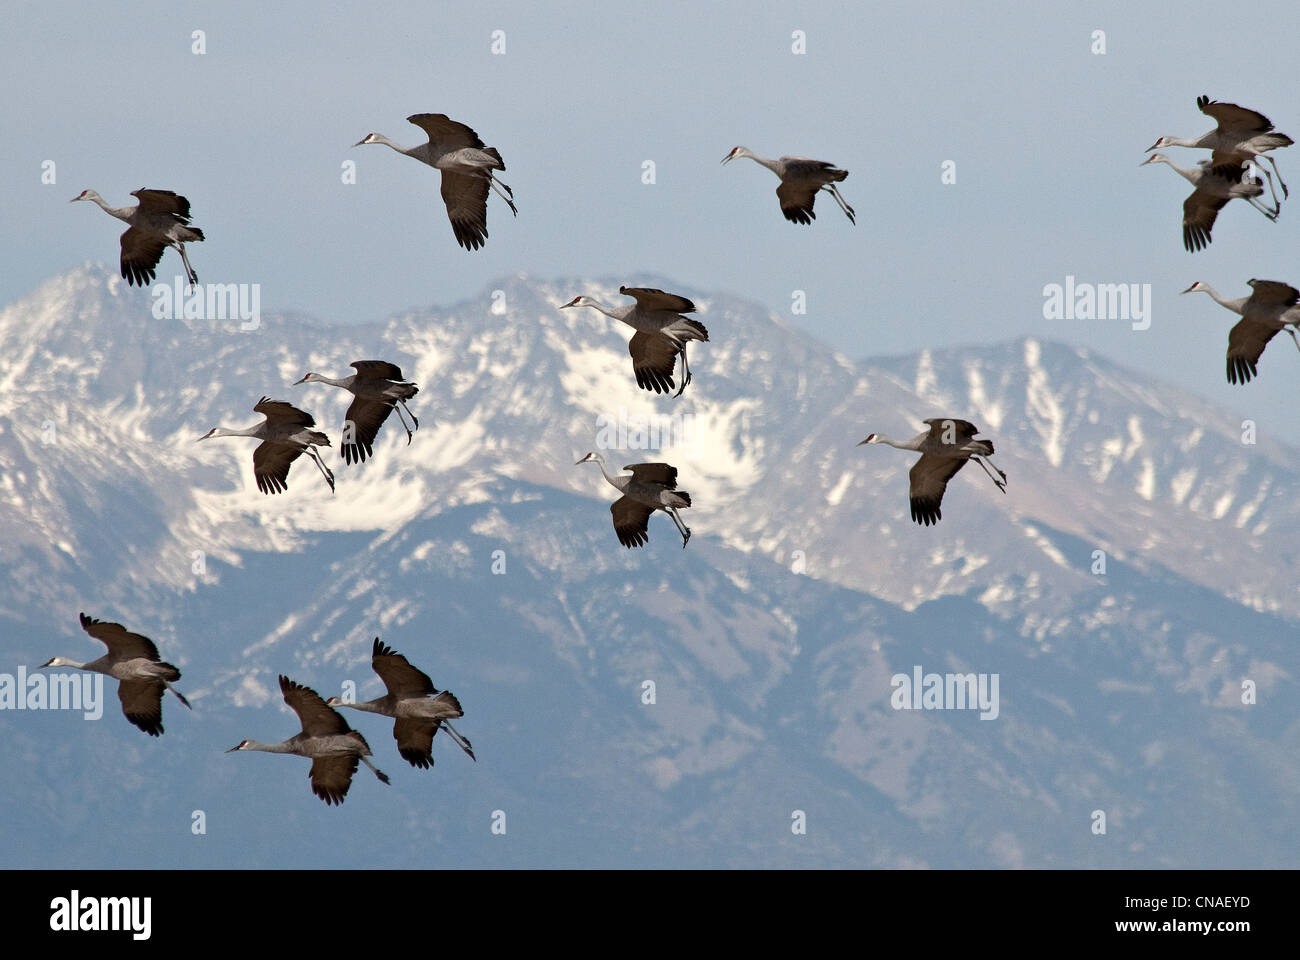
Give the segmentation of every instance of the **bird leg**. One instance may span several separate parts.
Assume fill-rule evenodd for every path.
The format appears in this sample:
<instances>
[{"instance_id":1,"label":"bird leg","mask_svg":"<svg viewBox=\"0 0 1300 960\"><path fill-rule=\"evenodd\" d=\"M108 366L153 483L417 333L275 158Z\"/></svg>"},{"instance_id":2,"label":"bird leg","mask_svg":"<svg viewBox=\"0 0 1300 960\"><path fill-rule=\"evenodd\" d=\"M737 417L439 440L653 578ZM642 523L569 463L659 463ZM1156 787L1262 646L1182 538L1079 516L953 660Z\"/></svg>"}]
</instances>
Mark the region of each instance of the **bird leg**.
<instances>
[{"instance_id":1,"label":"bird leg","mask_svg":"<svg viewBox=\"0 0 1300 960\"><path fill-rule=\"evenodd\" d=\"M477 761L471 746L470 741L453 728L448 721L444 720L441 723L442 728L446 730L453 742L469 755L471 759Z\"/></svg>"},{"instance_id":2,"label":"bird leg","mask_svg":"<svg viewBox=\"0 0 1300 960\"><path fill-rule=\"evenodd\" d=\"M665 509L673 519L683 537L683 548L685 548L691 536L691 531L680 518L675 507L667 506Z\"/></svg>"},{"instance_id":3,"label":"bird leg","mask_svg":"<svg viewBox=\"0 0 1300 960\"><path fill-rule=\"evenodd\" d=\"M399 399L398 402L406 412L410 416L415 429L418 429L419 424L418 420L405 404L404 400Z\"/></svg>"},{"instance_id":4,"label":"bird leg","mask_svg":"<svg viewBox=\"0 0 1300 960\"><path fill-rule=\"evenodd\" d=\"M377 777L383 784L390 784L390 778L376 767L374 765L369 758L363 755L358 755L362 761Z\"/></svg>"},{"instance_id":5,"label":"bird leg","mask_svg":"<svg viewBox=\"0 0 1300 960\"><path fill-rule=\"evenodd\" d=\"M192 710L192 707L187 699L167 681L163 681L166 688L172 692L186 707Z\"/></svg>"},{"instance_id":6,"label":"bird leg","mask_svg":"<svg viewBox=\"0 0 1300 960\"><path fill-rule=\"evenodd\" d=\"M198 281L197 275L188 260L183 242L176 241L175 246L182 259L187 275L187 279L191 290L197 285Z\"/></svg>"},{"instance_id":7,"label":"bird leg","mask_svg":"<svg viewBox=\"0 0 1300 960\"><path fill-rule=\"evenodd\" d=\"M687 361L686 344L684 341L680 349L680 354L682 362L683 379L677 392L674 396L675 398L680 396L692 378Z\"/></svg>"},{"instance_id":8,"label":"bird leg","mask_svg":"<svg viewBox=\"0 0 1300 960\"><path fill-rule=\"evenodd\" d=\"M1250 204L1257 209L1272 221L1276 221L1281 208L1271 210L1254 197L1246 197Z\"/></svg>"},{"instance_id":9,"label":"bird leg","mask_svg":"<svg viewBox=\"0 0 1300 960\"><path fill-rule=\"evenodd\" d=\"M856 224L854 209L843 199L835 185L832 183L824 186L832 195L843 211L853 224Z\"/></svg>"},{"instance_id":10,"label":"bird leg","mask_svg":"<svg viewBox=\"0 0 1300 960\"><path fill-rule=\"evenodd\" d=\"M1006 492L1006 476L1004 472L992 465L990 460L986 465L984 458L980 456L972 456L972 459L980 465L990 477L998 488L1005 494ZM1001 481L989 471L989 466L993 467L1001 477Z\"/></svg>"},{"instance_id":11,"label":"bird leg","mask_svg":"<svg viewBox=\"0 0 1300 960\"><path fill-rule=\"evenodd\" d=\"M309 446L305 449L321 471L333 494L335 491L335 479L331 471L326 467L312 447Z\"/></svg>"},{"instance_id":12,"label":"bird leg","mask_svg":"<svg viewBox=\"0 0 1300 960\"><path fill-rule=\"evenodd\" d=\"M1298 349L1300 349L1300 341L1297 337L1295 330L1284 325L1283 330L1290 335L1296 344Z\"/></svg>"},{"instance_id":13,"label":"bird leg","mask_svg":"<svg viewBox=\"0 0 1300 960\"><path fill-rule=\"evenodd\" d=\"M395 404L391 407L397 414L398 418L408 435L408 446L412 440L412 430L408 427L400 409Z\"/></svg>"},{"instance_id":14,"label":"bird leg","mask_svg":"<svg viewBox=\"0 0 1300 960\"><path fill-rule=\"evenodd\" d=\"M1288 189L1281 177L1280 172L1277 168L1275 161L1272 156L1266 155L1265 157L1271 164L1275 173L1277 173L1278 181L1284 192L1284 197L1288 197L1289 193ZM1262 169L1262 164L1260 168Z\"/></svg>"},{"instance_id":15,"label":"bird leg","mask_svg":"<svg viewBox=\"0 0 1300 960\"><path fill-rule=\"evenodd\" d=\"M1255 164L1267 180L1274 203L1274 208L1280 210L1280 203L1273 185L1273 180L1272 175L1259 163Z\"/></svg>"},{"instance_id":16,"label":"bird leg","mask_svg":"<svg viewBox=\"0 0 1300 960\"><path fill-rule=\"evenodd\" d=\"M498 180L489 172L488 177L488 181L490 186L508 205L514 215L517 216L517 209L512 199L513 194L509 187L502 182ZM498 188L498 183L510 192L509 197Z\"/></svg>"}]
</instances>

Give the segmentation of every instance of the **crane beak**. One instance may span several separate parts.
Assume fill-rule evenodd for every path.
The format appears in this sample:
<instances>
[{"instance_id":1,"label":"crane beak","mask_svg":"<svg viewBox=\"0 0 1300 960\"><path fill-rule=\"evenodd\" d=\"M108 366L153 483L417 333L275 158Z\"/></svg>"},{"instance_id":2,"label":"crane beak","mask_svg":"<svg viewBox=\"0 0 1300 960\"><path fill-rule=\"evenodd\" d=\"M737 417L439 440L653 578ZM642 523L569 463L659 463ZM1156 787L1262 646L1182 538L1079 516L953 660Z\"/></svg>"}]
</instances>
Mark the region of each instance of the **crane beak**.
<instances>
[{"instance_id":1,"label":"crane beak","mask_svg":"<svg viewBox=\"0 0 1300 960\"><path fill-rule=\"evenodd\" d=\"M1186 289L1179 293L1183 294L1193 291L1196 286L1196 282Z\"/></svg>"},{"instance_id":2,"label":"crane beak","mask_svg":"<svg viewBox=\"0 0 1300 960\"><path fill-rule=\"evenodd\" d=\"M1159 140L1156 143L1147 148L1144 152L1148 152L1153 151L1157 149L1159 145Z\"/></svg>"},{"instance_id":3,"label":"crane beak","mask_svg":"<svg viewBox=\"0 0 1300 960\"><path fill-rule=\"evenodd\" d=\"M299 380L294 382L292 385L297 385L301 384L307 380L307 378L310 374L304 376Z\"/></svg>"},{"instance_id":4,"label":"crane beak","mask_svg":"<svg viewBox=\"0 0 1300 960\"><path fill-rule=\"evenodd\" d=\"M728 153L724 158L719 162L724 165L734 158L734 154Z\"/></svg>"},{"instance_id":5,"label":"crane beak","mask_svg":"<svg viewBox=\"0 0 1300 960\"><path fill-rule=\"evenodd\" d=\"M231 748L225 751L226 753L235 752L240 749L241 744Z\"/></svg>"}]
</instances>

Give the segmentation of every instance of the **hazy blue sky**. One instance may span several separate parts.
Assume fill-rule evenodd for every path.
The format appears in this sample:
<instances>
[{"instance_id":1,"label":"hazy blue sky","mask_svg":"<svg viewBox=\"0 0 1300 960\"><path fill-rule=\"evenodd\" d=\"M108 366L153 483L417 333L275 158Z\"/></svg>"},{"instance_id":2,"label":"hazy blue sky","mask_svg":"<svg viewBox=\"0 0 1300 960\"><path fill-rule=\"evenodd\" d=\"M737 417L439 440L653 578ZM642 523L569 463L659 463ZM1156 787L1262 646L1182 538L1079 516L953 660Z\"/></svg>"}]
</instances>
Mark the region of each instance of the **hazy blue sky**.
<instances>
[{"instance_id":1,"label":"hazy blue sky","mask_svg":"<svg viewBox=\"0 0 1300 960\"><path fill-rule=\"evenodd\" d=\"M696 288L749 295L852 357L1032 334L1077 342L1168 378L1259 420L1262 441L1279 433L1300 443L1300 426L1291 414L1300 359L1285 339L1271 344L1257 381L1244 388L1225 383L1223 354L1232 317L1205 297L1176 295L1197 279L1238 297L1251 276L1300 282L1295 252L1300 213L1287 208L1276 225L1238 201L1223 211L1208 252L1184 252L1179 221L1188 185L1166 166L1139 167L1145 148L1163 134L1196 136L1212 124L1194 108L1199 93L1261 109L1283 130L1300 137L1289 47L1262 41L1294 11L1290 3L1263 3L1225 30L1221 5L999 4L997 12L956 4L636 4L407 3L348 8L311 4L143 4L107 8L43 2L7 5L3 78L9 146L1 161L7 192L0 301L11 302L48 277L90 258L116 265L118 226L96 209L66 202L88 186L119 205L140 185L184 192L208 238L191 257L203 281L262 283L262 309L305 311L336 322L378 319L413 305L444 304L475 295L500 275L621 276L649 270ZM349 147L372 130L413 145L423 136L403 118L427 110L465 121L504 154L520 216L490 198L488 247L470 254L454 244L433 172L382 147ZM776 206L774 176L749 161L718 165L736 143L770 156L794 153L832 161L851 171L842 191L859 215L856 228L826 201L811 229L786 223ZM1070 275L1087 282L1152 284L1153 326L1135 333L1124 320L1044 320L1042 287ZM1300 188L1300 152L1280 150L1281 169ZM792 290L807 291L808 315L790 316ZM358 161L358 184L340 183L341 162ZM1171 149L1174 160L1191 167L1204 153ZM42 162L57 163L57 184L41 184ZM941 163L955 161L957 183L941 184ZM805 31L807 54L792 54L792 31ZM656 162L657 183L641 183L643 160ZM1091 53L1093 30L1105 30L1106 54ZM194 29L205 30L206 54L191 53ZM493 30L505 31L506 54L491 53Z\"/></svg>"}]
</instances>

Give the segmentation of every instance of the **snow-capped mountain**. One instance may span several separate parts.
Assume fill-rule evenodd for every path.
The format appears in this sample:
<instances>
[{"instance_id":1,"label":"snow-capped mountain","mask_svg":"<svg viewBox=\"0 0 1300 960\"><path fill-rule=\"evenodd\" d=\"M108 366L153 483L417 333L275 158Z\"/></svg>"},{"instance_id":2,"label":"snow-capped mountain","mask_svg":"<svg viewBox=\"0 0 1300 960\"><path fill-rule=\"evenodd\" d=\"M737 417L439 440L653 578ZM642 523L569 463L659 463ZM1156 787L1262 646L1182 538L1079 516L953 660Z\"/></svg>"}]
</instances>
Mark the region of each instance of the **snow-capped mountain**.
<instances>
[{"instance_id":1,"label":"snow-capped mountain","mask_svg":"<svg viewBox=\"0 0 1300 960\"><path fill-rule=\"evenodd\" d=\"M1152 377L1059 343L1031 340L856 362L834 354L749 301L631 277L693 297L712 339L690 347L694 381L677 401L636 389L622 327L592 310L556 310L579 292L618 304L617 281L504 279L472 301L346 327L269 314L252 330L238 320L157 319L150 294L93 265L56 278L0 314L0 518L8 672L58 654L93 657L75 613L122 620L151 637L182 670L195 714L165 704L166 736L145 744L110 702L96 724L66 714L5 711L7 769L22 769L5 802L48 811L41 845L11 827L15 865L310 865L338 855L370 865L477 864L951 866L1294 864L1296 689L1297 451L1253 437L1249 425ZM317 809L299 760L220 754L244 736L278 740L297 730L274 683L281 671L330 695L351 679L363 698L379 693L367 656L377 634L459 696L479 764L438 743L433 774L404 766L380 717L350 716L395 782L384 789L362 769L342 810ZM905 439L934 415L971 418L995 444L1010 485L1004 497L974 465L953 478L938 526L919 528L907 516L908 453L856 443L872 431ZM289 386L309 370L341 377L358 358L387 358L420 386L414 442L390 421L367 464L344 467L336 451L349 393L324 385ZM337 495L304 458L292 467L287 495L264 497L253 484L250 440L194 441L212 426L249 426L263 394L309 409L332 438ZM604 448L612 464L667 459L694 500L686 551L665 517L652 517L648 548L622 550L608 520L614 492L580 456ZM895 677L914 670L998 675L997 714L894 709ZM104 850L78 847L74 824L113 813L132 823ZM145 848L137 842L161 821L175 832ZM211 826L200 839L189 828L196 808ZM495 810L510 824L504 837L489 829ZM376 832L376 812L401 830Z\"/></svg>"}]
</instances>

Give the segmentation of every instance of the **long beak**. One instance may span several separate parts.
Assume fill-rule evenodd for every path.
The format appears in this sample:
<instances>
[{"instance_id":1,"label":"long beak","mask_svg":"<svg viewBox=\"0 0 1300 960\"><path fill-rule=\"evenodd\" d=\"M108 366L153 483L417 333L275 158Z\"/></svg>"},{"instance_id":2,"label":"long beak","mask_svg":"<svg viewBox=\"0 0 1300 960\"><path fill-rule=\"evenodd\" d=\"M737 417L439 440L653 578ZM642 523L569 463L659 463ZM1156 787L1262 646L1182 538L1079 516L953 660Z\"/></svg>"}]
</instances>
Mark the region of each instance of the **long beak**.
<instances>
[{"instance_id":1,"label":"long beak","mask_svg":"<svg viewBox=\"0 0 1300 960\"><path fill-rule=\"evenodd\" d=\"M236 746L229 749L225 751L223 751L227 753L239 751L239 745L236 745Z\"/></svg>"},{"instance_id":2,"label":"long beak","mask_svg":"<svg viewBox=\"0 0 1300 960\"><path fill-rule=\"evenodd\" d=\"M364 138L357 142L352 145L353 147L366 144L367 140L368 139Z\"/></svg>"},{"instance_id":3,"label":"long beak","mask_svg":"<svg viewBox=\"0 0 1300 960\"><path fill-rule=\"evenodd\" d=\"M307 375L303 375L305 376L298 381L296 381L291 385L299 385L307 380Z\"/></svg>"},{"instance_id":4,"label":"long beak","mask_svg":"<svg viewBox=\"0 0 1300 960\"><path fill-rule=\"evenodd\" d=\"M720 162L721 164L725 164L731 160L734 159L734 155L729 153L728 155L723 158Z\"/></svg>"},{"instance_id":5,"label":"long beak","mask_svg":"<svg viewBox=\"0 0 1300 960\"><path fill-rule=\"evenodd\" d=\"M866 445L868 442L868 440L864 439L865 440L861 441L857 444L855 445Z\"/></svg>"},{"instance_id":6,"label":"long beak","mask_svg":"<svg viewBox=\"0 0 1300 960\"><path fill-rule=\"evenodd\" d=\"M1150 152L1157 149L1159 141L1156 142L1156 143L1149 147L1143 152Z\"/></svg>"},{"instance_id":7,"label":"long beak","mask_svg":"<svg viewBox=\"0 0 1300 960\"><path fill-rule=\"evenodd\" d=\"M1195 283L1186 289L1179 293L1184 294L1191 291L1195 288L1196 284Z\"/></svg>"},{"instance_id":8,"label":"long beak","mask_svg":"<svg viewBox=\"0 0 1300 960\"><path fill-rule=\"evenodd\" d=\"M211 434L209 433L197 438L196 442L202 441L210 438Z\"/></svg>"},{"instance_id":9,"label":"long beak","mask_svg":"<svg viewBox=\"0 0 1300 960\"><path fill-rule=\"evenodd\" d=\"M584 457L584 458L574 463L576 464L573 465L579 465L584 462L587 462L587 458Z\"/></svg>"},{"instance_id":10,"label":"long beak","mask_svg":"<svg viewBox=\"0 0 1300 960\"><path fill-rule=\"evenodd\" d=\"M1150 163L1154 160L1154 157L1151 157L1141 163L1140 166L1142 165L1146 165Z\"/></svg>"}]
</instances>

